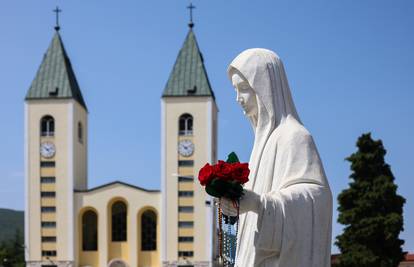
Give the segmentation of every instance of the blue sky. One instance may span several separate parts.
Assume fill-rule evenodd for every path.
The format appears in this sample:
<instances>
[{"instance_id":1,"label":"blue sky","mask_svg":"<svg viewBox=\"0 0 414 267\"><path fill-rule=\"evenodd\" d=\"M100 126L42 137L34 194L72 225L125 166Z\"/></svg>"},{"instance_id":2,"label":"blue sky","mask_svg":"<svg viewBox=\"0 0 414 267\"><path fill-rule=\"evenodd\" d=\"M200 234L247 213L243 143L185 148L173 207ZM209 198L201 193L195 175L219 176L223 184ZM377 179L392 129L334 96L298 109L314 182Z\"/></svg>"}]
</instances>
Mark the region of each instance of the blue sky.
<instances>
[{"instance_id":1,"label":"blue sky","mask_svg":"<svg viewBox=\"0 0 414 267\"><path fill-rule=\"evenodd\" d=\"M332 1L328 0L301 1L195 0L195 30L219 108L219 157L224 158L229 151L236 151L244 161L248 160L253 139L250 126L235 101L235 95L225 71L230 61L245 48L262 47L276 51L284 62L293 95L300 117L315 138L335 197L347 186L351 166L343 159L354 152L356 139L364 132L372 132L373 137L382 139L387 150L386 160L391 166L399 187L398 192L408 200L405 206L405 232L401 235L406 241L405 250L414 251L414 181L412 174L414 144L412 140L414 107L412 103L414 99L414 34L414 2L410 0L383 1L373 0ZM23 180L23 100L53 35L54 17L52 9L58 4L63 11L61 15L61 34L88 106L89 113L89 183L91 187L115 180L120 180L148 188L160 188L160 96L188 29L188 1L83 1L79 0L63 1L52 0L32 1L15 0L0 2L0 90L1 94L0 119L3 123L0 133L0 207L19 209L24 208ZM333 231L334 237L341 232L341 226L334 222Z\"/></svg>"}]
</instances>

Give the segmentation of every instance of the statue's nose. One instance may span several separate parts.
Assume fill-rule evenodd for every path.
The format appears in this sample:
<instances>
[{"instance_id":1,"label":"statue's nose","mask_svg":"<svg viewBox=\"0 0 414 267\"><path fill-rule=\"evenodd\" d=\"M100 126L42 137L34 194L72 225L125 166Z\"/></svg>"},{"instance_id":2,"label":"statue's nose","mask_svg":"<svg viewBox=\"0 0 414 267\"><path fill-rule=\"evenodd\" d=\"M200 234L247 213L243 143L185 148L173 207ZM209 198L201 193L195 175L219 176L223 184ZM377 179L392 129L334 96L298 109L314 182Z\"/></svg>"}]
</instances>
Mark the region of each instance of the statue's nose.
<instances>
[{"instance_id":1,"label":"statue's nose","mask_svg":"<svg viewBox=\"0 0 414 267\"><path fill-rule=\"evenodd\" d=\"M236 100L238 103L242 103L242 101L243 101L241 96L240 95L239 91L237 89Z\"/></svg>"}]
</instances>

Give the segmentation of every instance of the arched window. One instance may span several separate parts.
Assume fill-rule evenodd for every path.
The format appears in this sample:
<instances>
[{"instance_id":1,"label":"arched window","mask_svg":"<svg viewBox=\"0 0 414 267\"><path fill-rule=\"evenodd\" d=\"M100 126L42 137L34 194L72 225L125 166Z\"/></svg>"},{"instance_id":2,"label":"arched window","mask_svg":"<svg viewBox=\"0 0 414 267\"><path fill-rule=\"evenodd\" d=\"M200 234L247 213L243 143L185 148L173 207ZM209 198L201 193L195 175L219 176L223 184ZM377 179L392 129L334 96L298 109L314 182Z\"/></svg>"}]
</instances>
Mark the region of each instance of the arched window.
<instances>
[{"instance_id":1,"label":"arched window","mask_svg":"<svg viewBox=\"0 0 414 267\"><path fill-rule=\"evenodd\" d=\"M119 202L115 202L112 206L112 241L126 241L127 239L127 208L124 202L118 201Z\"/></svg>"},{"instance_id":2,"label":"arched window","mask_svg":"<svg viewBox=\"0 0 414 267\"><path fill-rule=\"evenodd\" d=\"M156 227L157 221L156 214L154 211L148 210L143 213L141 219L141 250L144 251L152 251L157 249L156 246L157 235L156 232Z\"/></svg>"},{"instance_id":3,"label":"arched window","mask_svg":"<svg viewBox=\"0 0 414 267\"><path fill-rule=\"evenodd\" d=\"M52 116L46 115L48 116L44 116L41 120L41 136L54 136L54 119Z\"/></svg>"},{"instance_id":4,"label":"arched window","mask_svg":"<svg viewBox=\"0 0 414 267\"><path fill-rule=\"evenodd\" d=\"M83 130L82 123L80 122L78 122L78 139L80 143L83 143Z\"/></svg>"},{"instance_id":5,"label":"arched window","mask_svg":"<svg viewBox=\"0 0 414 267\"><path fill-rule=\"evenodd\" d=\"M127 267L127 265L123 260L117 259L115 259L111 261L108 266L111 267Z\"/></svg>"},{"instance_id":6,"label":"arched window","mask_svg":"<svg viewBox=\"0 0 414 267\"><path fill-rule=\"evenodd\" d=\"M94 211L90 210L84 213L82 217L82 245L83 251L97 251L98 245L98 241L97 220L97 215Z\"/></svg>"},{"instance_id":7,"label":"arched window","mask_svg":"<svg viewBox=\"0 0 414 267\"><path fill-rule=\"evenodd\" d=\"M186 113L186 114L181 115L179 119L179 135L192 135L193 133L193 118L190 114Z\"/></svg>"}]
</instances>

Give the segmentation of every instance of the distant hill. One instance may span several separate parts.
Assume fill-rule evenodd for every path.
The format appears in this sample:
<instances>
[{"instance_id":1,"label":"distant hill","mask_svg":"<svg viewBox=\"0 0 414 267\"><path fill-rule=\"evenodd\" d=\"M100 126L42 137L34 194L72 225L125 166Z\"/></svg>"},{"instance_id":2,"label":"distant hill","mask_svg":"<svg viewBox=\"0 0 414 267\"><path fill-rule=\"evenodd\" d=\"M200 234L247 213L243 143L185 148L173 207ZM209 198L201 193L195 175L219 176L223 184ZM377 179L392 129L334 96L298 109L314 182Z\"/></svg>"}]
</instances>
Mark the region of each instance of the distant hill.
<instances>
[{"instance_id":1,"label":"distant hill","mask_svg":"<svg viewBox=\"0 0 414 267\"><path fill-rule=\"evenodd\" d=\"M23 237L24 231L24 213L23 211L19 211L7 209L4 209L0 208L0 243L6 240L14 239L17 228L20 232Z\"/></svg>"}]
</instances>

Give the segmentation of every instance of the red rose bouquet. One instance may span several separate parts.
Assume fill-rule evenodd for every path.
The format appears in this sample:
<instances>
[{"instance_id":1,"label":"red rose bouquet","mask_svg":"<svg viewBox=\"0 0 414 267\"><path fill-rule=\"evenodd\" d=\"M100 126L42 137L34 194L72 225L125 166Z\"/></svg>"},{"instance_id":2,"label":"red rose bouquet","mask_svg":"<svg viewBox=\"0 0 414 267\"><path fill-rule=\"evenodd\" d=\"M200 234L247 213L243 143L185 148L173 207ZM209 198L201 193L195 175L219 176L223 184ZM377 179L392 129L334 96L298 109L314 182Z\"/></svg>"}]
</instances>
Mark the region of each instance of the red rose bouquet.
<instances>
[{"instance_id":1,"label":"red rose bouquet","mask_svg":"<svg viewBox=\"0 0 414 267\"><path fill-rule=\"evenodd\" d=\"M229 154L227 161L223 161L219 160L217 164L211 165L207 163L204 167L200 169L198 178L201 185L205 187L206 192L210 195L219 198L225 197L231 199L235 208L237 209L237 216L227 216L222 213L221 205L221 200L219 200L218 215L219 236L218 240L219 244L219 253L222 266L234 266L237 243L237 239L239 215L239 201L243 194L243 185L247 182L250 171L248 167L248 163L240 163L236 154L233 152ZM227 224L227 231L223 231L223 224Z\"/></svg>"},{"instance_id":2,"label":"red rose bouquet","mask_svg":"<svg viewBox=\"0 0 414 267\"><path fill-rule=\"evenodd\" d=\"M243 190L243 186L248 180L248 176L250 171L248 167L248 163L240 163L238 158L236 154L233 152L229 154L227 161L223 161L219 160L217 164L211 166L208 162L203 168L200 169L198 178L201 185L205 186L206 192L210 195L218 198L223 197L229 198L234 200L238 200L242 196Z\"/></svg>"}]
</instances>

